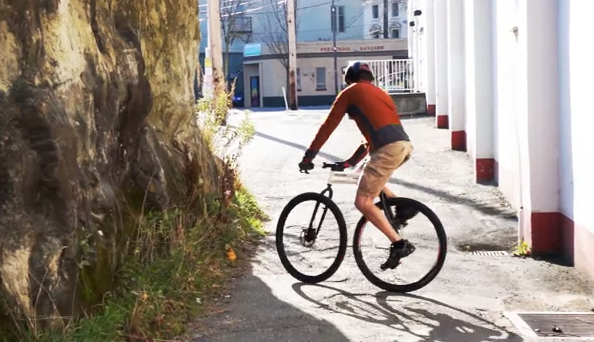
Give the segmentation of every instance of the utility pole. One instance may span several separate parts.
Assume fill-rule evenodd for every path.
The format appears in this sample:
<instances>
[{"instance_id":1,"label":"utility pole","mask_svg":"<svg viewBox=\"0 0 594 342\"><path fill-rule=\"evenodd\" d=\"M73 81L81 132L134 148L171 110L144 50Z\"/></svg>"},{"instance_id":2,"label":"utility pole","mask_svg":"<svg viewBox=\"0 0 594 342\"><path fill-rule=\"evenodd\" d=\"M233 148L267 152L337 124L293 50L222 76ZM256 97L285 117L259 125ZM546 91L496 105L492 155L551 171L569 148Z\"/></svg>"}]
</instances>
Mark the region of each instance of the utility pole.
<instances>
[{"instance_id":1,"label":"utility pole","mask_svg":"<svg viewBox=\"0 0 594 342\"><path fill-rule=\"evenodd\" d=\"M221 28L220 5L220 0L207 0L208 42L208 50L210 54L210 62L212 66L212 81L214 88L214 93L216 97L226 91L226 84L225 75L223 75L223 68L222 37ZM207 57L205 52L205 58Z\"/></svg>"},{"instance_id":2,"label":"utility pole","mask_svg":"<svg viewBox=\"0 0 594 342\"><path fill-rule=\"evenodd\" d=\"M383 38L385 39L389 38L388 20L389 16L389 1L387 0L383 0Z\"/></svg>"},{"instance_id":3,"label":"utility pole","mask_svg":"<svg viewBox=\"0 0 594 342\"><path fill-rule=\"evenodd\" d=\"M288 43L288 55L289 75L289 108L292 110L297 110L298 108L297 98L296 75L297 62L296 51L296 45L295 0L286 0L287 12Z\"/></svg>"},{"instance_id":4,"label":"utility pole","mask_svg":"<svg viewBox=\"0 0 594 342\"><path fill-rule=\"evenodd\" d=\"M335 94L338 94L338 73L337 52L337 48L336 41L338 21L338 16L337 9L335 5L335 0L332 0L331 9L331 21L333 37L333 49L334 71L334 80Z\"/></svg>"}]
</instances>

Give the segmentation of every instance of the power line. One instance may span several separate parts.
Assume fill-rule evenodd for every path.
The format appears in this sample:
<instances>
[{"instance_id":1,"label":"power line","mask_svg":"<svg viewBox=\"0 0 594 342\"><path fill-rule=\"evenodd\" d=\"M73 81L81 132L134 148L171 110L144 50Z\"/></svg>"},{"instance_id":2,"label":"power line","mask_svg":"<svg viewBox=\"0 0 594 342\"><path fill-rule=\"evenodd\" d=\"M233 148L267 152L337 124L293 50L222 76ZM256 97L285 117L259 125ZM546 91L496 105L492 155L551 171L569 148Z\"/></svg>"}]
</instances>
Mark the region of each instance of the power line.
<instances>
[{"instance_id":1,"label":"power line","mask_svg":"<svg viewBox=\"0 0 594 342\"><path fill-rule=\"evenodd\" d=\"M256 10L269 7L272 7L276 4L269 4L271 5L266 5L258 8L252 9L248 9L240 12L236 12L229 14L231 15L242 14L247 12L251 12ZM302 7L297 7L296 10L301 10L319 7L333 3L331 2L324 2L326 3L321 3L319 4ZM278 13L275 11L266 11L268 12L263 12L251 13L251 15L261 15ZM286 0L282 0L275 3L277 4L281 4L286 2ZM263 0L255 0L251 2L261 2L265 0ZM335 0L335 2L341 2L346 0ZM203 13L207 13L205 12L200 12Z\"/></svg>"}]
</instances>

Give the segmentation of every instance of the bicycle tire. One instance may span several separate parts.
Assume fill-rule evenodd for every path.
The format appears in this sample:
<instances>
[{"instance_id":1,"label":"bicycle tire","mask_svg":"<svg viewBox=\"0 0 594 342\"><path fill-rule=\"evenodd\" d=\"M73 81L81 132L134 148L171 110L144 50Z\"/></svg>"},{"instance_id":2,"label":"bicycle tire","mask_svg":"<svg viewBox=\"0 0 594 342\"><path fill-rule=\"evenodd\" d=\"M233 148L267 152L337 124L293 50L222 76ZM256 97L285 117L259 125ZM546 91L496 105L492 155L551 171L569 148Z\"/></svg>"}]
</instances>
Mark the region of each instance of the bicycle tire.
<instances>
[{"instance_id":1,"label":"bicycle tire","mask_svg":"<svg viewBox=\"0 0 594 342\"><path fill-rule=\"evenodd\" d=\"M437 216L429 207L418 201L408 198L398 197L396 198L388 198L386 203L388 207L397 206L412 206L428 218L435 228L439 242L439 248L438 257L435 264L427 274L419 280L413 283L402 285L389 283L378 278L369 268L363 259L360 247L361 236L363 232L363 229L368 220L363 216L357 224L354 235L353 242L353 250L355 259L358 267L365 277L374 285L388 292L404 293L416 291L428 285L440 272L445 262L447 251L447 237L443 225ZM375 205L383 210L380 200Z\"/></svg>"},{"instance_id":2,"label":"bicycle tire","mask_svg":"<svg viewBox=\"0 0 594 342\"><path fill-rule=\"evenodd\" d=\"M333 200L319 193L310 192L299 195L290 200L281 213L277 224L276 235L276 249L282 264L286 271L293 277L301 282L314 284L325 281L333 275L338 269L344 259L347 247L347 229L343 214ZM289 214L298 204L312 200L320 202L333 214L337 221L339 230L339 247L337 256L333 262L327 270L317 275L306 275L298 271L290 262L285 251L283 239L285 224Z\"/></svg>"}]
</instances>

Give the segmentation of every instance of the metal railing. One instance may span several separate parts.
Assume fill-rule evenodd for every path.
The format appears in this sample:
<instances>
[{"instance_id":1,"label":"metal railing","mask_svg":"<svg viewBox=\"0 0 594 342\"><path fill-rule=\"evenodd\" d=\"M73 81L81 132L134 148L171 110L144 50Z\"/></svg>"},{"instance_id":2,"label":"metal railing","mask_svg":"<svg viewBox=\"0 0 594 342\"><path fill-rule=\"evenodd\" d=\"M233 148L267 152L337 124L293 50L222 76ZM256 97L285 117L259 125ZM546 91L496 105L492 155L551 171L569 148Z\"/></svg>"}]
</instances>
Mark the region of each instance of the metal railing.
<instances>
[{"instance_id":1,"label":"metal railing","mask_svg":"<svg viewBox=\"0 0 594 342\"><path fill-rule=\"evenodd\" d=\"M375 77L375 84L379 87L391 93L417 92L414 80L414 68L413 59L390 59L388 60L366 60L362 61L369 65ZM353 62L355 61L349 61L349 64Z\"/></svg>"}]
</instances>

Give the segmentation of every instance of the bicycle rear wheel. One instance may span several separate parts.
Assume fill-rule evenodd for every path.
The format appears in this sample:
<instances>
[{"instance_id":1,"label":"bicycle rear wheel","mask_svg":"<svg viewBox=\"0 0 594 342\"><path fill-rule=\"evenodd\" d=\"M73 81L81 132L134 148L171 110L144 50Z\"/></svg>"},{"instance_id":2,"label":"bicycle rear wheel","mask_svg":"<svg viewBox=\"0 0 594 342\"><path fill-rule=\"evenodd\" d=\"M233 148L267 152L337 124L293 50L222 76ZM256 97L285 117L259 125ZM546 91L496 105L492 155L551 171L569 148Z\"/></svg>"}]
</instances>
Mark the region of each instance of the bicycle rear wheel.
<instances>
[{"instance_id":1,"label":"bicycle rear wheel","mask_svg":"<svg viewBox=\"0 0 594 342\"><path fill-rule=\"evenodd\" d=\"M289 274L299 281L307 283L317 283L327 280L337 271L345 256L347 245L347 233L345 220L339 208L330 198L318 193L309 192L301 194L292 199L283 210L277 223L276 238L276 248L283 266ZM297 213L297 218L306 224L289 224L289 214ZM314 252L320 252L311 263L304 261L306 256L310 256ZM338 234L338 238L330 239L320 239L321 233L325 235ZM312 202L313 210L304 209L306 202ZM289 256L298 256L300 260L293 262L289 261ZM296 266L305 266L309 272L298 270ZM295 247L299 250L295 252L287 251L287 247ZM322 261L329 261L330 266L322 266ZM289 242L285 243L284 238L289 238ZM334 218L327 217L329 212ZM291 233L289 228L296 230ZM337 229L331 225L337 225Z\"/></svg>"},{"instance_id":2,"label":"bicycle rear wheel","mask_svg":"<svg viewBox=\"0 0 594 342\"><path fill-rule=\"evenodd\" d=\"M397 207L408 208L419 213L408 221L405 227L396 231L415 245L416 249L414 253L401 260L402 264L394 269L383 271L379 267L387 258L389 254L389 241L378 228L373 225L366 230L367 219L363 216L358 223L354 234L353 249L356 262L363 275L373 284L387 291L402 293L415 291L429 284L439 273L445 261L447 250L447 237L442 224L436 214L429 208L416 200L398 197L386 199L386 207L393 213ZM380 200L375 205L384 210Z\"/></svg>"}]
</instances>

